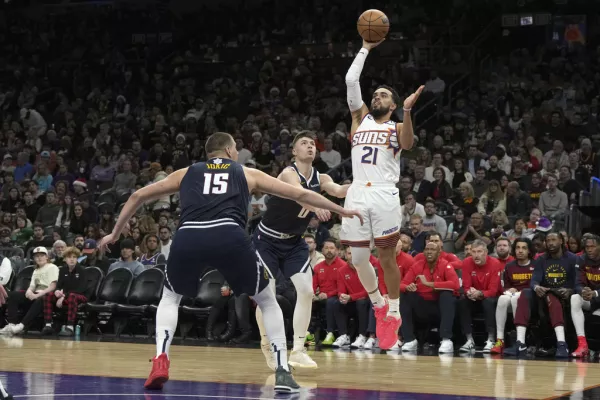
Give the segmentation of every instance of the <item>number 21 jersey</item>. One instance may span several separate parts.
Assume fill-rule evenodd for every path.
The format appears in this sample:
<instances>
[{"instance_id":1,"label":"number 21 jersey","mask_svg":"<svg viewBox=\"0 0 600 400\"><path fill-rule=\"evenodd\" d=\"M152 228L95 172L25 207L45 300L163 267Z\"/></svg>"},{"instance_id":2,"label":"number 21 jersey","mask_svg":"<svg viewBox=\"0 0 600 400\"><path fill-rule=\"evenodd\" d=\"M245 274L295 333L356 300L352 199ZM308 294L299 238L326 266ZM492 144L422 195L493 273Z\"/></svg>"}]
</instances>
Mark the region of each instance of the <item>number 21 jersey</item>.
<instances>
[{"instance_id":1,"label":"number 21 jersey","mask_svg":"<svg viewBox=\"0 0 600 400\"><path fill-rule=\"evenodd\" d=\"M398 139L398 134L396 130L396 123L392 121L381 123L376 122L371 114L367 114L363 119L357 130L351 137L352 150L351 155L354 181L377 183L389 183L396 184L400 178L400 155L401 151Z\"/></svg>"}]
</instances>

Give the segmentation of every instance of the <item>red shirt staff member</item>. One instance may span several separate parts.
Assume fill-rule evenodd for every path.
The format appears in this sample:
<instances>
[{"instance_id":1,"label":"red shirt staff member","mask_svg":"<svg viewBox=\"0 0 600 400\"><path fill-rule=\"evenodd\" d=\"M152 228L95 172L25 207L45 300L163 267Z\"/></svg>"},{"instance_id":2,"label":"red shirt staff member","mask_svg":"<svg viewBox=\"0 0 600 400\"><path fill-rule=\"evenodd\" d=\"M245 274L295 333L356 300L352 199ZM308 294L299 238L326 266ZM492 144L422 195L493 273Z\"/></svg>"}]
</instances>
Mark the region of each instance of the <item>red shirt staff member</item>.
<instances>
[{"instance_id":1,"label":"red shirt staff member","mask_svg":"<svg viewBox=\"0 0 600 400\"><path fill-rule=\"evenodd\" d=\"M12 400L13 396L7 393L4 388L1 382L0 383L0 400ZM3 286L4 285L0 285L0 307L2 307L6 302L6 300L8 296L6 291Z\"/></svg>"},{"instance_id":2,"label":"red shirt staff member","mask_svg":"<svg viewBox=\"0 0 600 400\"><path fill-rule=\"evenodd\" d=\"M443 251L443 241L441 235L437 232L431 231L426 233L425 240L425 244L432 242L437 244L441 249L439 257L444 260L456 270L460 270L462 267L462 262L456 255L452 253L448 253ZM425 261L424 253L418 253L414 258L414 262L420 262Z\"/></svg>"},{"instance_id":3,"label":"red shirt staff member","mask_svg":"<svg viewBox=\"0 0 600 400\"><path fill-rule=\"evenodd\" d=\"M322 250L325 260L315 265L313 275L313 287L315 295L313 299L313 313L320 315L325 310L327 325L327 334L322 344L329 346L333 344L335 340L334 332L336 327L335 322L335 313L338 293L337 278L339 269L348 264L338 256L339 244L333 239L329 238L324 241ZM315 331L315 327L311 325L308 332L312 335Z\"/></svg>"},{"instance_id":4,"label":"red shirt staff member","mask_svg":"<svg viewBox=\"0 0 600 400\"><path fill-rule=\"evenodd\" d=\"M584 255L577 257L578 275L575 290L576 294L571 296L571 314L577 335L578 339L578 347L572 354L573 357L582 358L590 354L585 334L585 319L583 310L592 312L600 308L600 299L599 295L600 285L600 237L596 235L592 235L584 240Z\"/></svg>"},{"instance_id":5,"label":"red shirt staff member","mask_svg":"<svg viewBox=\"0 0 600 400\"><path fill-rule=\"evenodd\" d=\"M516 260L510 262L505 266L503 274L504 283L503 294L499 295L496 311L496 324L497 340L490 352L494 354L502 354L504 349L504 333L508 310L510 307L514 316L516 313L518 300L521 294L522 290L529 288L531 278L533 273L534 267L532 258L535 253L531 240L524 238L516 238L512 247Z\"/></svg>"},{"instance_id":6,"label":"red shirt staff member","mask_svg":"<svg viewBox=\"0 0 600 400\"><path fill-rule=\"evenodd\" d=\"M475 346L472 334L472 311L483 308L488 339L483 350L488 353L494 345L496 324L495 315L498 289L500 285L500 264L498 260L489 256L486 242L478 239L472 242L471 251L471 256L463 261L462 276L464 293L459 300L458 307L463 332L467 338L466 343L460 348L460 352L470 352L474 350Z\"/></svg>"},{"instance_id":7,"label":"red shirt staff member","mask_svg":"<svg viewBox=\"0 0 600 400\"><path fill-rule=\"evenodd\" d=\"M333 347L341 347L350 344L351 340L348 334L348 322L351 315L355 315L358 320L358 331L359 335L352 346L358 348L363 346L367 340L368 334L369 311L371 307L371 302L367 292L360 280L357 271L352 262L352 255L350 247L345 249L347 264L339 268L337 272L338 297L339 301L336 304L335 318L338 331L340 335L337 340L333 343Z\"/></svg>"},{"instance_id":8,"label":"red shirt staff member","mask_svg":"<svg viewBox=\"0 0 600 400\"><path fill-rule=\"evenodd\" d=\"M402 347L402 351L417 351L418 343L414 334L413 317L423 320L441 320L439 331L442 341L438 353L453 353L454 349L452 339L453 325L455 314L455 307L456 299L453 292L458 290L460 285L458 277L453 267L441 255L441 246L433 241L426 243L424 254L424 259L415 263L403 277L401 286L406 290L401 292L401 315L403 322L401 329L402 335L406 342Z\"/></svg>"}]
</instances>

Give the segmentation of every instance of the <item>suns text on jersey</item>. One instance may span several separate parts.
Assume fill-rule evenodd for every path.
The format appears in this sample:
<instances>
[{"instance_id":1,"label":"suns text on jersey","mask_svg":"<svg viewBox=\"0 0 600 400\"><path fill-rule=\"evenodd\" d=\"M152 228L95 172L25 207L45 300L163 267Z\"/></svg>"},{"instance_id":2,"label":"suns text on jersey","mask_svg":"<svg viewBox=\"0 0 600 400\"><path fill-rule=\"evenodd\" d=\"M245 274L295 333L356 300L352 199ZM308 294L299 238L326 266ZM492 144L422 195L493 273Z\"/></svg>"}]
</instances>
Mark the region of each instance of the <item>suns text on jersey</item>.
<instances>
[{"instance_id":1,"label":"suns text on jersey","mask_svg":"<svg viewBox=\"0 0 600 400\"><path fill-rule=\"evenodd\" d=\"M354 134L352 142L352 146L361 145L365 145L369 144L376 145L385 145L389 144L390 131L359 131Z\"/></svg>"}]
</instances>

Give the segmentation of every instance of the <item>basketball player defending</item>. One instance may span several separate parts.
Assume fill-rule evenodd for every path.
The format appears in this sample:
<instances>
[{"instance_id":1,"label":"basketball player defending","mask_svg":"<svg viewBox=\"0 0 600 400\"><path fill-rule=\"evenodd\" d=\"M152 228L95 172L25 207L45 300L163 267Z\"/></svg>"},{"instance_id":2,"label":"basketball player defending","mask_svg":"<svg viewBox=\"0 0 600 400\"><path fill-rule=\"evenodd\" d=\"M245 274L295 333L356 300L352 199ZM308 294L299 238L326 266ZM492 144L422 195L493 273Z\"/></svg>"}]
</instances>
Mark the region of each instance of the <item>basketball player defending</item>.
<instances>
[{"instance_id":1,"label":"basketball player defending","mask_svg":"<svg viewBox=\"0 0 600 400\"><path fill-rule=\"evenodd\" d=\"M328 221L331 214L327 211L280 197L273 196L268 200L267 210L253 236L253 243L262 262L274 279L277 275L273 269L277 268L281 270L284 277L290 279L295 286L297 297L293 317L294 338L292 351L289 358L289 364L295 368L316 369L317 365L306 352L304 345L306 333L310 323L313 299L312 272L308 247L303 237L305 231L311 218L316 214L321 221ZM342 198L346 196L349 185L341 186L335 183L329 175L318 173L312 166L316 154L316 150L313 133L306 131L296 135L292 144L295 161L292 165L281 172L278 179L291 185L318 193L322 190L335 197ZM274 370L278 366L264 330L261 311L258 306L256 312L257 320L261 335L261 346L269 367ZM274 290L274 281L270 284Z\"/></svg>"},{"instance_id":2,"label":"basketball player defending","mask_svg":"<svg viewBox=\"0 0 600 400\"><path fill-rule=\"evenodd\" d=\"M354 180L347 193L345 207L360 210L364 218L364 226L349 220L343 220L340 235L342 243L351 247L353 263L356 267L361 282L367 291L375 309L377 335L381 349L390 349L398 340L398 330L401 324L399 305L400 274L395 259L395 248L398 241L401 222L400 205L397 186L400 176L400 150L412 148L414 137L410 111L423 90L423 85L404 101L404 114L403 123L396 123L389 120L401 101L394 88L385 85L379 86L373 94L370 110L362 100L359 79L368 52L382 42L370 43L363 41L363 46L354 60L346 76L347 92L347 99L352 118L350 137L352 148L351 154ZM390 301L385 301L378 289L378 283L375 271L369 261L371 240L377 246Z\"/></svg>"},{"instance_id":3,"label":"basketball player defending","mask_svg":"<svg viewBox=\"0 0 600 400\"><path fill-rule=\"evenodd\" d=\"M238 154L233 136L218 132L208 138L205 148L209 159L173 173L163 180L136 191L127 201L120 214L112 233L102 239L100 245L102 249L119 238L124 227L139 207L145 203L167 195L179 193L182 212L177 233L174 237L165 273L166 280L156 317L156 330L157 350L150 375L145 384L146 389L161 389L169 377L169 349L177 326L178 308L182 296L195 297L202 272L208 267L218 269L235 293L246 293L252 297L264 314L265 329L277 360L275 391L279 393L297 392L299 387L289 372L283 316L272 289L268 287L269 277L245 231L250 193L254 190L305 203L312 207L325 209L336 212L345 217L360 216L358 212L345 209L333 203L317 193L287 184L254 169L248 169L237 163Z\"/></svg>"},{"instance_id":4,"label":"basketball player defending","mask_svg":"<svg viewBox=\"0 0 600 400\"><path fill-rule=\"evenodd\" d=\"M7 393L4 388L1 381L0 382L0 400L12 400L13 396ZM7 299L7 293L3 286L3 285L0 284L0 307L2 307L5 303Z\"/></svg>"}]
</instances>

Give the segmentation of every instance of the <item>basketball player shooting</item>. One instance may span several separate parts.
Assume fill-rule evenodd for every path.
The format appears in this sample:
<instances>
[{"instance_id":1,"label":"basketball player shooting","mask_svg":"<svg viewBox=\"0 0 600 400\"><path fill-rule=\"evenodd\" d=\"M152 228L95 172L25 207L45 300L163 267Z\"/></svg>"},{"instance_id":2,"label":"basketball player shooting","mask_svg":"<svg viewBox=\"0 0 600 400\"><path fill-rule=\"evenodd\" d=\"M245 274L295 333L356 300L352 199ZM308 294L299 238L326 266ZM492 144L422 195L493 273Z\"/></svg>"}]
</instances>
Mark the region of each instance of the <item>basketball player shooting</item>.
<instances>
[{"instance_id":1,"label":"basketball player shooting","mask_svg":"<svg viewBox=\"0 0 600 400\"><path fill-rule=\"evenodd\" d=\"M410 112L424 88L420 86L417 91L404 100L403 107L404 116L403 123L396 123L390 120L400 102L400 97L392 87L385 85L379 86L373 94L370 111L362 99L359 79L368 53L384 40L373 43L363 40L363 46L357 55L346 75L347 93L347 100L352 116L350 139L352 143L351 155L354 179L347 193L345 208L360 210L364 218L364 226L352 220L343 220L340 235L343 244L351 247L353 263L357 269L360 281L369 294L370 299L374 306L377 323L376 332L381 349L389 349L398 341L398 330L401 324L399 305L400 274L395 259L395 248L400 236L401 217L397 183L400 177L400 153L402 149L410 149L413 145L414 135ZM377 247L389 296L388 302L379 292L377 279L374 268L369 261L371 240Z\"/></svg>"},{"instance_id":2,"label":"basketball player shooting","mask_svg":"<svg viewBox=\"0 0 600 400\"><path fill-rule=\"evenodd\" d=\"M6 392L3 386L1 380L0 382L0 400L12 400L14 396L12 396ZM0 283L0 307L2 307L6 302L8 296L6 291L4 287Z\"/></svg>"}]
</instances>

